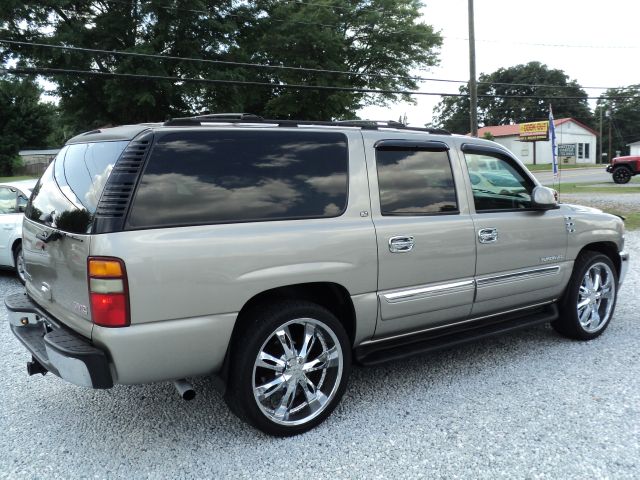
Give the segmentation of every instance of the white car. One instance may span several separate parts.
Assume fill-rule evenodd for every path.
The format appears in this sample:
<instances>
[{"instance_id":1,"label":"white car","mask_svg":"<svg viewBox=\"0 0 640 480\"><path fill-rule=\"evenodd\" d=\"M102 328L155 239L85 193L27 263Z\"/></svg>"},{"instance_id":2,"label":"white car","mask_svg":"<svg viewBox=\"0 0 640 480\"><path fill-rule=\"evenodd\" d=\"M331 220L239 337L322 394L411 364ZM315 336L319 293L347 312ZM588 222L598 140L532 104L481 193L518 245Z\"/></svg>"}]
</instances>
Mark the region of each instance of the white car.
<instances>
[{"instance_id":1,"label":"white car","mask_svg":"<svg viewBox=\"0 0 640 480\"><path fill-rule=\"evenodd\" d=\"M0 183L0 267L6 267L15 268L20 281L24 284L25 282L24 262L22 252L22 226L24 211L31 193L37 182L36 178L28 180Z\"/></svg>"}]
</instances>

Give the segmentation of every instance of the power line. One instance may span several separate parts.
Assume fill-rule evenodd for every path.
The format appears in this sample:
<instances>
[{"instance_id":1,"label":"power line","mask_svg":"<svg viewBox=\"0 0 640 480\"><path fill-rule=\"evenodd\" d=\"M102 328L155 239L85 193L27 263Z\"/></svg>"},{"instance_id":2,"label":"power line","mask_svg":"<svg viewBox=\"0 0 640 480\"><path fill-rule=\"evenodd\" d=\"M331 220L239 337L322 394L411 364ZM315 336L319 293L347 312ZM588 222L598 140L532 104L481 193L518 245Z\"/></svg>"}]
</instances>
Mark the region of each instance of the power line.
<instances>
[{"instance_id":1,"label":"power line","mask_svg":"<svg viewBox=\"0 0 640 480\"><path fill-rule=\"evenodd\" d=\"M427 81L447 83L468 84L467 80L444 79L415 76L407 76L326 69L263 64L223 60L218 60L147 53L79 47L4 39L0 38L0 43L16 45L47 48L90 53L94 53L154 59L194 62L209 64L268 69L333 74L352 76L387 78L393 79L422 81ZM559 89L576 88L575 86L567 85L532 84L521 83L487 82L478 81L478 85L509 86L517 86L537 88L555 88ZM578 86L582 89L602 90L626 87L612 87Z\"/></svg>"},{"instance_id":2,"label":"power line","mask_svg":"<svg viewBox=\"0 0 640 480\"><path fill-rule=\"evenodd\" d=\"M186 57L173 56L169 55L122 51L57 45L42 43L0 39L0 43L48 48L91 53L98 53L133 57L183 61L196 62L211 64L236 66L308 72L321 73L327 73L345 75L389 78L447 82L456 83L465 83L452 80L431 79L427 78L404 76L336 70L299 67L276 65L258 64L254 63Z\"/></svg>"},{"instance_id":3,"label":"power line","mask_svg":"<svg viewBox=\"0 0 640 480\"><path fill-rule=\"evenodd\" d=\"M127 78L142 80L155 80L237 86L261 86L276 89L314 90L321 91L337 91L372 94L410 95L454 97L468 97L468 94L456 93L431 92L390 89L379 89L317 85L276 83L249 81L177 77L170 76L107 72L88 70L49 68L14 67L9 69L0 69L0 73L15 75L57 75L61 74L74 75L83 75L104 77ZM634 96L594 97L555 96L551 95L540 96L522 95L479 94L478 98L510 98L533 99L561 100L604 99L628 99L635 98Z\"/></svg>"}]
</instances>

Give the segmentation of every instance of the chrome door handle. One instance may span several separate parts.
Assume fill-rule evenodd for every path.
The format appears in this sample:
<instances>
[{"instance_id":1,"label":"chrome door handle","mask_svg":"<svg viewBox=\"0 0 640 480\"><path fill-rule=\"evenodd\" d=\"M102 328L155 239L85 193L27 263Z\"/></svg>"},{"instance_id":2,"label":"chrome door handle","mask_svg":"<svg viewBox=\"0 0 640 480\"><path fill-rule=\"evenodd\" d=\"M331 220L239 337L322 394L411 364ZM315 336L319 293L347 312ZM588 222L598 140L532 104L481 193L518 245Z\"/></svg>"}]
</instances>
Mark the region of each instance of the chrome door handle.
<instances>
[{"instance_id":1,"label":"chrome door handle","mask_svg":"<svg viewBox=\"0 0 640 480\"><path fill-rule=\"evenodd\" d=\"M390 252L395 253L403 253L408 252L412 250L415 244L413 236L401 235L403 236L395 236L390 238L388 243Z\"/></svg>"},{"instance_id":2,"label":"chrome door handle","mask_svg":"<svg viewBox=\"0 0 640 480\"><path fill-rule=\"evenodd\" d=\"M498 239L498 232L497 228L483 228L478 231L478 237L480 243L495 243Z\"/></svg>"}]
</instances>

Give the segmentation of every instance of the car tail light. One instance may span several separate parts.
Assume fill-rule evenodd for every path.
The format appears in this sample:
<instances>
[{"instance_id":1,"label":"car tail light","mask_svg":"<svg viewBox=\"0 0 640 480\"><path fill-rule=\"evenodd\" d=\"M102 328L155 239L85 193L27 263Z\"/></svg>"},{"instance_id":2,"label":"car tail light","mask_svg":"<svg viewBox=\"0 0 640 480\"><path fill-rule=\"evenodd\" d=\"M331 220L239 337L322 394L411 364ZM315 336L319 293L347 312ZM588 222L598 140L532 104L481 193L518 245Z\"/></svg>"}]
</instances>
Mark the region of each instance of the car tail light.
<instances>
[{"instance_id":1,"label":"car tail light","mask_svg":"<svg viewBox=\"0 0 640 480\"><path fill-rule=\"evenodd\" d=\"M89 288L92 319L95 325L107 327L124 327L130 325L128 286L125 265L121 259L110 257L89 257L88 265Z\"/></svg>"}]
</instances>

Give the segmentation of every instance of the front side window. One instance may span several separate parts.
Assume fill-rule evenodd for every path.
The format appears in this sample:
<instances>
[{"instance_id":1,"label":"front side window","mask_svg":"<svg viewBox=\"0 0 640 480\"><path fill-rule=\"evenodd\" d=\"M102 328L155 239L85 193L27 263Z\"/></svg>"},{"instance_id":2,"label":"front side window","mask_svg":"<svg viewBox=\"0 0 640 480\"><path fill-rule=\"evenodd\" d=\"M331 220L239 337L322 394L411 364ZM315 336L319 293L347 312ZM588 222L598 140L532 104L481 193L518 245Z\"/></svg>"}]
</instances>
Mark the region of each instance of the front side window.
<instances>
[{"instance_id":1,"label":"front side window","mask_svg":"<svg viewBox=\"0 0 640 480\"><path fill-rule=\"evenodd\" d=\"M344 134L333 132L217 131L171 132L159 138L152 151L135 196L128 220L128 228L142 228L295 219L333 217L341 215L346 210L348 181L348 151L347 140Z\"/></svg>"},{"instance_id":2,"label":"front side window","mask_svg":"<svg viewBox=\"0 0 640 480\"><path fill-rule=\"evenodd\" d=\"M376 154L381 214L386 216L397 215L423 215L443 213L458 213L458 207L452 171L447 151L435 151L395 148L378 148Z\"/></svg>"},{"instance_id":3,"label":"front side window","mask_svg":"<svg viewBox=\"0 0 640 480\"><path fill-rule=\"evenodd\" d=\"M534 185L517 164L510 159L502 156L483 153L474 153L467 151L465 157L474 200L476 212L503 210L526 209L532 208L531 195Z\"/></svg>"},{"instance_id":4,"label":"front side window","mask_svg":"<svg viewBox=\"0 0 640 480\"><path fill-rule=\"evenodd\" d=\"M5 214L16 213L16 191L6 187L0 187L0 214Z\"/></svg>"}]
</instances>

